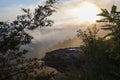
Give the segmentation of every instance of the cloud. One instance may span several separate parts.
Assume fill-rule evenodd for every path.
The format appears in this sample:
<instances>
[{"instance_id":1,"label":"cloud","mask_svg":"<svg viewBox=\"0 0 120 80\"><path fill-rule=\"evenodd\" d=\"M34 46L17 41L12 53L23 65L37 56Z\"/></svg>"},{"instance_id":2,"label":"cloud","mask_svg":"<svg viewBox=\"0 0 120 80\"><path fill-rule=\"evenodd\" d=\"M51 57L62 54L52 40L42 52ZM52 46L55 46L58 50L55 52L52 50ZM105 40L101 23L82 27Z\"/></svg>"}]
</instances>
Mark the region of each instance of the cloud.
<instances>
[{"instance_id":1,"label":"cloud","mask_svg":"<svg viewBox=\"0 0 120 80\"><path fill-rule=\"evenodd\" d=\"M111 9L112 4L113 5L115 5L119 8L117 9L120 10L119 4L120 6L120 0L86 0L95 4L101 8Z\"/></svg>"},{"instance_id":2,"label":"cloud","mask_svg":"<svg viewBox=\"0 0 120 80\"><path fill-rule=\"evenodd\" d=\"M14 20L18 14L22 13L22 10L21 12L20 7L3 7L5 8L0 8L0 12L1 10L0 15L0 21L3 21Z\"/></svg>"},{"instance_id":3,"label":"cloud","mask_svg":"<svg viewBox=\"0 0 120 80\"><path fill-rule=\"evenodd\" d=\"M57 28L55 27L51 27L39 29L39 27L37 30L30 32L34 38L34 39L32 43L32 45L27 46L27 48L30 52L29 56L34 55L32 56L42 55L38 57L43 57L44 54L48 51L49 51L49 48L51 48L61 42L61 43L76 36L77 32L76 32L79 28L77 27L75 28L71 26L67 27L63 25L63 26L62 28L60 24Z\"/></svg>"}]
</instances>

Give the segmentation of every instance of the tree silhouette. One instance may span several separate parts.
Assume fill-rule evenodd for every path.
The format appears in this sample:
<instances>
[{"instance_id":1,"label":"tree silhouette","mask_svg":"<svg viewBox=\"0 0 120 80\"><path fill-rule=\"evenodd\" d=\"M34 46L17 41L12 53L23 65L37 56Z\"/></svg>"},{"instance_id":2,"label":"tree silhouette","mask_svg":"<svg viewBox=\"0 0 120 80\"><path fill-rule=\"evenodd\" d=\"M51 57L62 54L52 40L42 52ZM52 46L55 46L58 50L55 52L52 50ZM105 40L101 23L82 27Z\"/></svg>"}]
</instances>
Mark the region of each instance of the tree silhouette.
<instances>
[{"instance_id":1,"label":"tree silhouette","mask_svg":"<svg viewBox=\"0 0 120 80\"><path fill-rule=\"evenodd\" d=\"M119 60L120 63L120 44L119 46L120 42L120 12L118 11L117 10L117 6L113 5L110 12L108 10L104 9L102 9L102 13L98 14L98 16L102 16L104 18L100 20L97 21L99 22L103 22L106 24L102 26L102 29L106 30L110 30L112 32L108 34L104 37L111 36L111 38L113 42L113 46L111 50L111 54L112 52L111 57L117 60Z\"/></svg>"},{"instance_id":2,"label":"tree silhouette","mask_svg":"<svg viewBox=\"0 0 120 80\"><path fill-rule=\"evenodd\" d=\"M104 30L108 30L112 32L108 34L104 37L110 36L111 44L112 45L110 50L109 53L110 53L109 57L111 61L110 61L112 64L111 71L112 69L111 73L111 77L112 76L118 80L119 78L120 80L120 12L118 11L117 10L117 6L113 5L110 12L108 10L104 9L102 9L102 13L101 13L97 16L101 16L104 18L98 21L99 22L104 22L105 25L102 26L103 31Z\"/></svg>"},{"instance_id":3,"label":"tree silhouette","mask_svg":"<svg viewBox=\"0 0 120 80\"><path fill-rule=\"evenodd\" d=\"M79 54L83 56L81 57L80 55L80 59L83 59L84 63L83 67L82 67L81 71L79 71L81 76L80 79L83 80L113 80L113 76L112 78L110 74L109 75L110 70L109 66L111 66L108 61L109 60L108 57L108 52L106 51L109 51L109 42L106 41L102 38L101 38L98 36L97 35L99 31L96 27L90 28L92 29L88 28L88 29L84 31L80 30L78 32L78 37L80 37L80 40L81 38L84 44L80 46L81 53Z\"/></svg>"},{"instance_id":4,"label":"tree silhouette","mask_svg":"<svg viewBox=\"0 0 120 80\"><path fill-rule=\"evenodd\" d=\"M51 16L55 10L54 5L56 2L56 0L47 0L45 4L46 5L38 5L34 12L30 12L30 9L21 9L23 10L25 14L18 16L17 15L17 19L11 22L0 22L0 80L17 80L15 79L22 80L35 80L35 78L34 78L37 74L38 71L36 70L40 70L42 66L41 67L40 59L34 58L30 59L32 58L27 59L25 56L25 55L28 51L20 48L24 45L30 44L33 37L27 33L27 30L33 30L39 27L52 26L53 23L54 22L47 17Z\"/></svg>"}]
</instances>

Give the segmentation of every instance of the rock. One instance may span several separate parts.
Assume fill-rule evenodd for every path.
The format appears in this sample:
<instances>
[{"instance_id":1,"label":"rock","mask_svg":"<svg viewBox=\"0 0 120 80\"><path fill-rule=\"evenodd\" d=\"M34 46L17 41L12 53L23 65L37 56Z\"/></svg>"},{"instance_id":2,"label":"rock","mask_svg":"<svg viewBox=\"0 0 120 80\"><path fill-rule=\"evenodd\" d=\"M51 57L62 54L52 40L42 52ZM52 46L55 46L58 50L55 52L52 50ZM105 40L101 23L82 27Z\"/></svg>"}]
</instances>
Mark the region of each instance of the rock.
<instances>
[{"instance_id":1,"label":"rock","mask_svg":"<svg viewBox=\"0 0 120 80\"><path fill-rule=\"evenodd\" d=\"M80 49L76 47L74 48L68 48L55 50L47 53L46 54L44 58L41 60L45 61L45 65L50 66L48 67L52 67L61 72L63 72L68 71L71 67L75 66L73 67L80 67L79 60L76 56L76 55L80 53Z\"/></svg>"}]
</instances>

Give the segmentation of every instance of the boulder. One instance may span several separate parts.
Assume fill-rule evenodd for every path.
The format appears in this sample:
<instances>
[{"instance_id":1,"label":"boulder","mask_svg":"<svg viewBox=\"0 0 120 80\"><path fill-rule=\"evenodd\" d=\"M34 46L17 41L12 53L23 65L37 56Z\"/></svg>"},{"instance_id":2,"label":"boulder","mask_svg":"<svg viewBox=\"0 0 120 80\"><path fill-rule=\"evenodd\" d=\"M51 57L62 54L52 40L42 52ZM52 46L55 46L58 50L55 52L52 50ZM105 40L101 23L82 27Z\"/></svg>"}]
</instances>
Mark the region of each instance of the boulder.
<instances>
[{"instance_id":1,"label":"boulder","mask_svg":"<svg viewBox=\"0 0 120 80\"><path fill-rule=\"evenodd\" d=\"M49 52L47 52L45 56L42 60L45 61L45 65L51 67L52 67L61 72L64 72L70 70L71 66L72 67L80 68L81 64L79 64L80 62L78 58L77 59L77 54L81 53L80 52L80 49L76 47L72 48L68 48L60 49Z\"/></svg>"}]
</instances>

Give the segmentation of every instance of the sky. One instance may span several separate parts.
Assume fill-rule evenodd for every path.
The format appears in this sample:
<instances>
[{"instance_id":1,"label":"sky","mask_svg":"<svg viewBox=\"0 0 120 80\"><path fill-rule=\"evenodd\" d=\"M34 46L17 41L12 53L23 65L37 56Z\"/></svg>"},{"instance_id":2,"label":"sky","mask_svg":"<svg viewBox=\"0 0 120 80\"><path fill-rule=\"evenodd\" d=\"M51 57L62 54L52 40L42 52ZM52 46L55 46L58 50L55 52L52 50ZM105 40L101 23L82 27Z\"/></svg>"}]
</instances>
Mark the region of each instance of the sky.
<instances>
[{"instance_id":1,"label":"sky","mask_svg":"<svg viewBox=\"0 0 120 80\"><path fill-rule=\"evenodd\" d=\"M11 21L15 20L17 15L22 14L21 8L32 8L38 4L39 0L0 0L0 21Z\"/></svg>"},{"instance_id":2,"label":"sky","mask_svg":"<svg viewBox=\"0 0 120 80\"><path fill-rule=\"evenodd\" d=\"M42 29L31 32L34 37L34 41L32 46L28 48L32 51L30 52L38 53L38 54L42 52L48 51L48 48L50 48L58 43L63 42L66 40L72 39L76 36L77 32L75 32L79 29L85 29L86 26L90 26L90 25L94 24L97 19L99 19L101 18L96 16L96 15L101 12L100 8L105 8L109 10L113 4L117 6L119 11L120 9L120 0L59 0L60 2L56 5L57 9L57 12L52 15L54 16L51 16L51 20L52 18L55 22L55 25L54 23L53 27ZM42 4L45 0L0 0L0 21L11 21L17 18L16 17L16 16L22 14L21 8L29 8L33 11L35 7L37 7L38 4ZM47 47L46 49L44 48Z\"/></svg>"},{"instance_id":3,"label":"sky","mask_svg":"<svg viewBox=\"0 0 120 80\"><path fill-rule=\"evenodd\" d=\"M88 12L87 11L83 12L85 11L81 9L81 10L79 9L83 6L87 6L87 4L92 5L90 6L95 6L95 7L100 9L101 8L105 8L110 9L110 7L114 4L118 5L120 4L120 0L59 0L59 2L61 3L57 4L58 9L56 14L52 16L54 16L53 20L54 18L57 24L57 22L59 22L63 24L69 22L67 23L72 22L76 22L76 24L78 20L79 21L78 24L80 21L81 20L77 18L83 16L79 13L85 14L84 13ZM21 8L29 8L33 10L37 5L45 1L46 0L0 0L0 21L6 21L10 20L11 21L17 18L15 17L20 14L22 14ZM94 14L97 14L99 12L101 12L99 11L96 13ZM80 19L84 20L83 18ZM87 10L89 11L91 10ZM118 7L119 9L119 6Z\"/></svg>"},{"instance_id":4,"label":"sky","mask_svg":"<svg viewBox=\"0 0 120 80\"><path fill-rule=\"evenodd\" d=\"M23 5L28 5L33 4L37 2L37 0L0 0L0 7L7 7L20 5L22 4Z\"/></svg>"}]
</instances>

